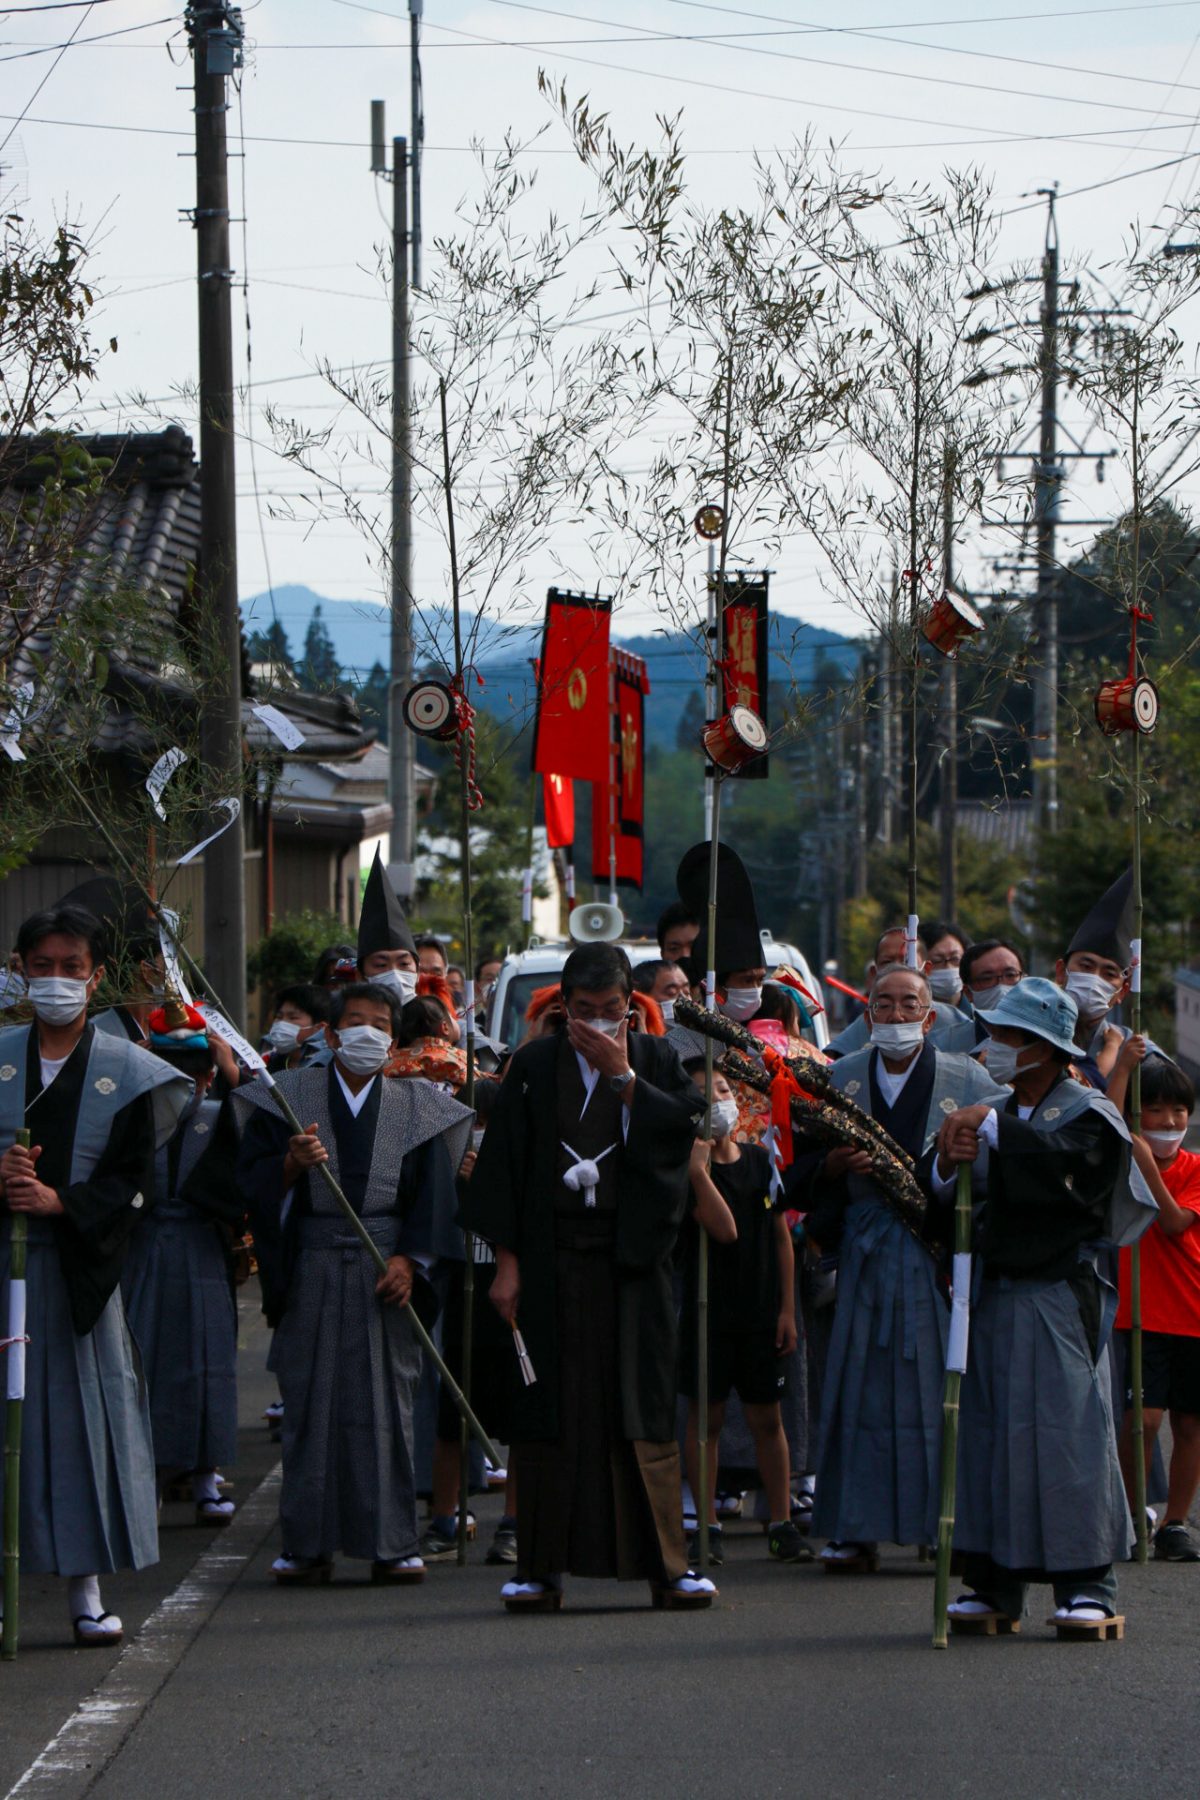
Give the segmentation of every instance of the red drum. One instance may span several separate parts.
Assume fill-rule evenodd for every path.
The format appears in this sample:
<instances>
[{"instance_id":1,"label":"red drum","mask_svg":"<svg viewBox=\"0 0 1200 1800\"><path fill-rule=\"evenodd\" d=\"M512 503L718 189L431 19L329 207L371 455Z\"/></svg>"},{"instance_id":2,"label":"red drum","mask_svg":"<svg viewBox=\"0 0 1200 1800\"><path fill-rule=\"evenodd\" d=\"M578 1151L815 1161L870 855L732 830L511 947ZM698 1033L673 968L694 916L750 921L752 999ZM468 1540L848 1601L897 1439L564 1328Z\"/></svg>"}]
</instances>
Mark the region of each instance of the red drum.
<instances>
[{"instance_id":1,"label":"red drum","mask_svg":"<svg viewBox=\"0 0 1200 1800\"><path fill-rule=\"evenodd\" d=\"M962 642L984 630L984 620L966 598L948 588L932 607L922 626L923 634L932 647L947 657L953 657Z\"/></svg>"},{"instance_id":2,"label":"red drum","mask_svg":"<svg viewBox=\"0 0 1200 1800\"><path fill-rule=\"evenodd\" d=\"M1115 679L1104 682L1095 695L1094 706L1097 722L1103 734L1113 736L1122 731L1136 731L1149 735L1156 727L1158 711L1158 695L1154 683L1144 676Z\"/></svg>"},{"instance_id":3,"label":"red drum","mask_svg":"<svg viewBox=\"0 0 1200 1800\"><path fill-rule=\"evenodd\" d=\"M435 681L425 681L414 686L407 692L402 703L402 712L405 724L414 733L442 741L454 738L457 730L457 711L454 694L448 685Z\"/></svg>"},{"instance_id":4,"label":"red drum","mask_svg":"<svg viewBox=\"0 0 1200 1800\"><path fill-rule=\"evenodd\" d=\"M710 761L726 771L736 771L767 749L767 731L760 717L747 706L737 705L722 719L706 727L703 733L703 743Z\"/></svg>"}]
</instances>

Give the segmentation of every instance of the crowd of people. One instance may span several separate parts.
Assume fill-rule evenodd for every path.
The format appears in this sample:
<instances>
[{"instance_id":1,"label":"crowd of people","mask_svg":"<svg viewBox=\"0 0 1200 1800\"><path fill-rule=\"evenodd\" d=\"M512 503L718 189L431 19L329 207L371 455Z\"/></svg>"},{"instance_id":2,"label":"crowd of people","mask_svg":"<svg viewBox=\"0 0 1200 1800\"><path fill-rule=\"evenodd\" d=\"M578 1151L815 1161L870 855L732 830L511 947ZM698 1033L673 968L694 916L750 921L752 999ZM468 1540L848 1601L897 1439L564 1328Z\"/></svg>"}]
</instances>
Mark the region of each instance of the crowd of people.
<instances>
[{"instance_id":1,"label":"crowd of people","mask_svg":"<svg viewBox=\"0 0 1200 1800\"><path fill-rule=\"evenodd\" d=\"M924 1550L938 1537L944 1371L963 1366L955 1537L964 1584L949 1610L955 1629L993 1634L1018 1629L1031 1583L1051 1585L1059 1634L1101 1636L1119 1625L1116 1568L1132 1551L1131 1246L1140 1242L1144 1453L1155 1558L1200 1562L1187 1520L1200 1483L1200 1160L1183 1146L1196 1096L1182 1067L1116 1019L1135 969L1127 876L1102 895L1045 978L1009 943L941 923L920 938L897 926L879 936L857 1015L821 1050L811 1027L822 1002L792 970L767 968L746 872L725 853L711 945L695 897L708 886L707 844L680 867L680 900L659 919L658 957L633 968L619 944L582 943L531 1002L521 1043L476 1039L471 1019L502 967L498 955L456 970L438 937L415 935L377 857L365 890L356 943L329 945L310 977L277 993L258 1056L236 1051L216 1014L180 992L151 907L110 880L87 884L20 926L0 1031L0 1284L8 1285L13 1221L24 1220L28 1249L20 1514L21 1568L64 1577L74 1642L113 1645L123 1625L103 1604L101 1577L157 1560L157 1512L165 1497L190 1499L198 1525L228 1525L237 1441L237 1283L257 1278L279 1398L267 1410L282 1443L281 1545L271 1571L280 1586L328 1582L337 1555L367 1563L374 1583L407 1586L454 1556L472 1497L462 1490L459 1409L421 1347L429 1333L492 1441L506 1447L504 1511L487 1551L509 1611L558 1611L568 1576L644 1581L662 1609L710 1607L724 1558L722 1519L750 1505L774 1565L817 1561L839 1577L871 1574L884 1544ZM952 1257L959 1170L971 1171L974 1258ZM99 1005L107 968L120 944L119 1002ZM790 1090L832 1103L788 1113ZM1164 1417L1173 1437L1168 1470L1156 1446Z\"/></svg>"}]
</instances>

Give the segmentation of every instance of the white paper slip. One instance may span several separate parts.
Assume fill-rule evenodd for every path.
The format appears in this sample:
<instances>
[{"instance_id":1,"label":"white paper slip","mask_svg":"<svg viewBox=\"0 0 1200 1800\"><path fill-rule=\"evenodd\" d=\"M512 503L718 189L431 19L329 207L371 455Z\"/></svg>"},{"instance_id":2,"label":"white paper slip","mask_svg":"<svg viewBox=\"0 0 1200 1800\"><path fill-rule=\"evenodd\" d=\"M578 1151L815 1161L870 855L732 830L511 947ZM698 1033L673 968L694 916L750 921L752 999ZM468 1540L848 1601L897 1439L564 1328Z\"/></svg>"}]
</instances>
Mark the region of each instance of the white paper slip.
<instances>
[{"instance_id":1,"label":"white paper slip","mask_svg":"<svg viewBox=\"0 0 1200 1800\"><path fill-rule=\"evenodd\" d=\"M288 750L296 749L305 742L305 736L293 722L277 708L268 703L259 703L252 706L251 711Z\"/></svg>"},{"instance_id":2,"label":"white paper slip","mask_svg":"<svg viewBox=\"0 0 1200 1800\"><path fill-rule=\"evenodd\" d=\"M235 1027L209 1002L201 1002L199 1009L203 1015L209 1028L230 1045L241 1061L248 1067L260 1073L265 1073L266 1066L263 1057Z\"/></svg>"},{"instance_id":3,"label":"white paper slip","mask_svg":"<svg viewBox=\"0 0 1200 1800\"><path fill-rule=\"evenodd\" d=\"M179 767L188 760L186 752L176 746L168 750L157 760L146 779L145 786L158 817L165 822L168 815L162 803L162 795L167 783Z\"/></svg>"},{"instance_id":4,"label":"white paper slip","mask_svg":"<svg viewBox=\"0 0 1200 1800\"><path fill-rule=\"evenodd\" d=\"M216 809L224 809L227 814L224 824L178 859L177 866L181 867L191 863L228 830L240 816L241 806L240 798L227 797L216 801Z\"/></svg>"}]
</instances>

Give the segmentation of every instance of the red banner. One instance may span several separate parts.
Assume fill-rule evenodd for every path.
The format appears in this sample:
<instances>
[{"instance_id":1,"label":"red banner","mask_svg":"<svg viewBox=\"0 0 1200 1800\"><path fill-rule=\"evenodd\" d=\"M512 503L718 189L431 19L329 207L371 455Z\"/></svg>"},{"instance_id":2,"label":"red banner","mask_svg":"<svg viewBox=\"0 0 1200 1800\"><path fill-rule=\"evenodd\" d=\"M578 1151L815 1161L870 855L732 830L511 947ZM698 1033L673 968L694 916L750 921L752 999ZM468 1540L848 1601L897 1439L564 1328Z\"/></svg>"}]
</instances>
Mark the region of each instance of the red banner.
<instances>
[{"instance_id":1,"label":"red banner","mask_svg":"<svg viewBox=\"0 0 1200 1800\"><path fill-rule=\"evenodd\" d=\"M612 653L613 709L613 771L616 786L596 783L592 791L593 880L608 884L612 875L612 853L615 846L616 883L642 889L644 854L644 705L649 683L645 661L615 647Z\"/></svg>"},{"instance_id":2,"label":"red banner","mask_svg":"<svg viewBox=\"0 0 1200 1800\"><path fill-rule=\"evenodd\" d=\"M723 709L726 714L735 705L749 707L767 726L769 647L768 575L764 573L759 577L727 577L723 613ZM766 778L769 772L767 755L761 755L733 773L740 778Z\"/></svg>"},{"instance_id":3,"label":"red banner","mask_svg":"<svg viewBox=\"0 0 1200 1800\"><path fill-rule=\"evenodd\" d=\"M543 806L548 848L563 848L573 846L575 831L574 783L572 779L558 774L546 774L543 778Z\"/></svg>"},{"instance_id":4,"label":"red banner","mask_svg":"<svg viewBox=\"0 0 1200 1800\"><path fill-rule=\"evenodd\" d=\"M538 707L535 727L532 766L536 772L604 783L608 780L610 747L609 646L611 602L549 590L538 674Z\"/></svg>"}]
</instances>

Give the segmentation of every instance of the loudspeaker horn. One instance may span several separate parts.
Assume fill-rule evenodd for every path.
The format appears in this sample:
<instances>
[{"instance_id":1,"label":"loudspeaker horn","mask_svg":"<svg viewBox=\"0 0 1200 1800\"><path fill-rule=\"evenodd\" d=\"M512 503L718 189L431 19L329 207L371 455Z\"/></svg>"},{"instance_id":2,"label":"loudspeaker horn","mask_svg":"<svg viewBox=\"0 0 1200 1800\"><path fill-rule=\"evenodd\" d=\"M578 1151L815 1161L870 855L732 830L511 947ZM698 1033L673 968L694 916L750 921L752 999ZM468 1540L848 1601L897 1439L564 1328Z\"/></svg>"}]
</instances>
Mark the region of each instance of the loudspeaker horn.
<instances>
[{"instance_id":1,"label":"loudspeaker horn","mask_svg":"<svg viewBox=\"0 0 1200 1800\"><path fill-rule=\"evenodd\" d=\"M573 941L578 944L620 941L626 924L620 907L604 903L594 902L575 905L569 920L569 933Z\"/></svg>"}]
</instances>

